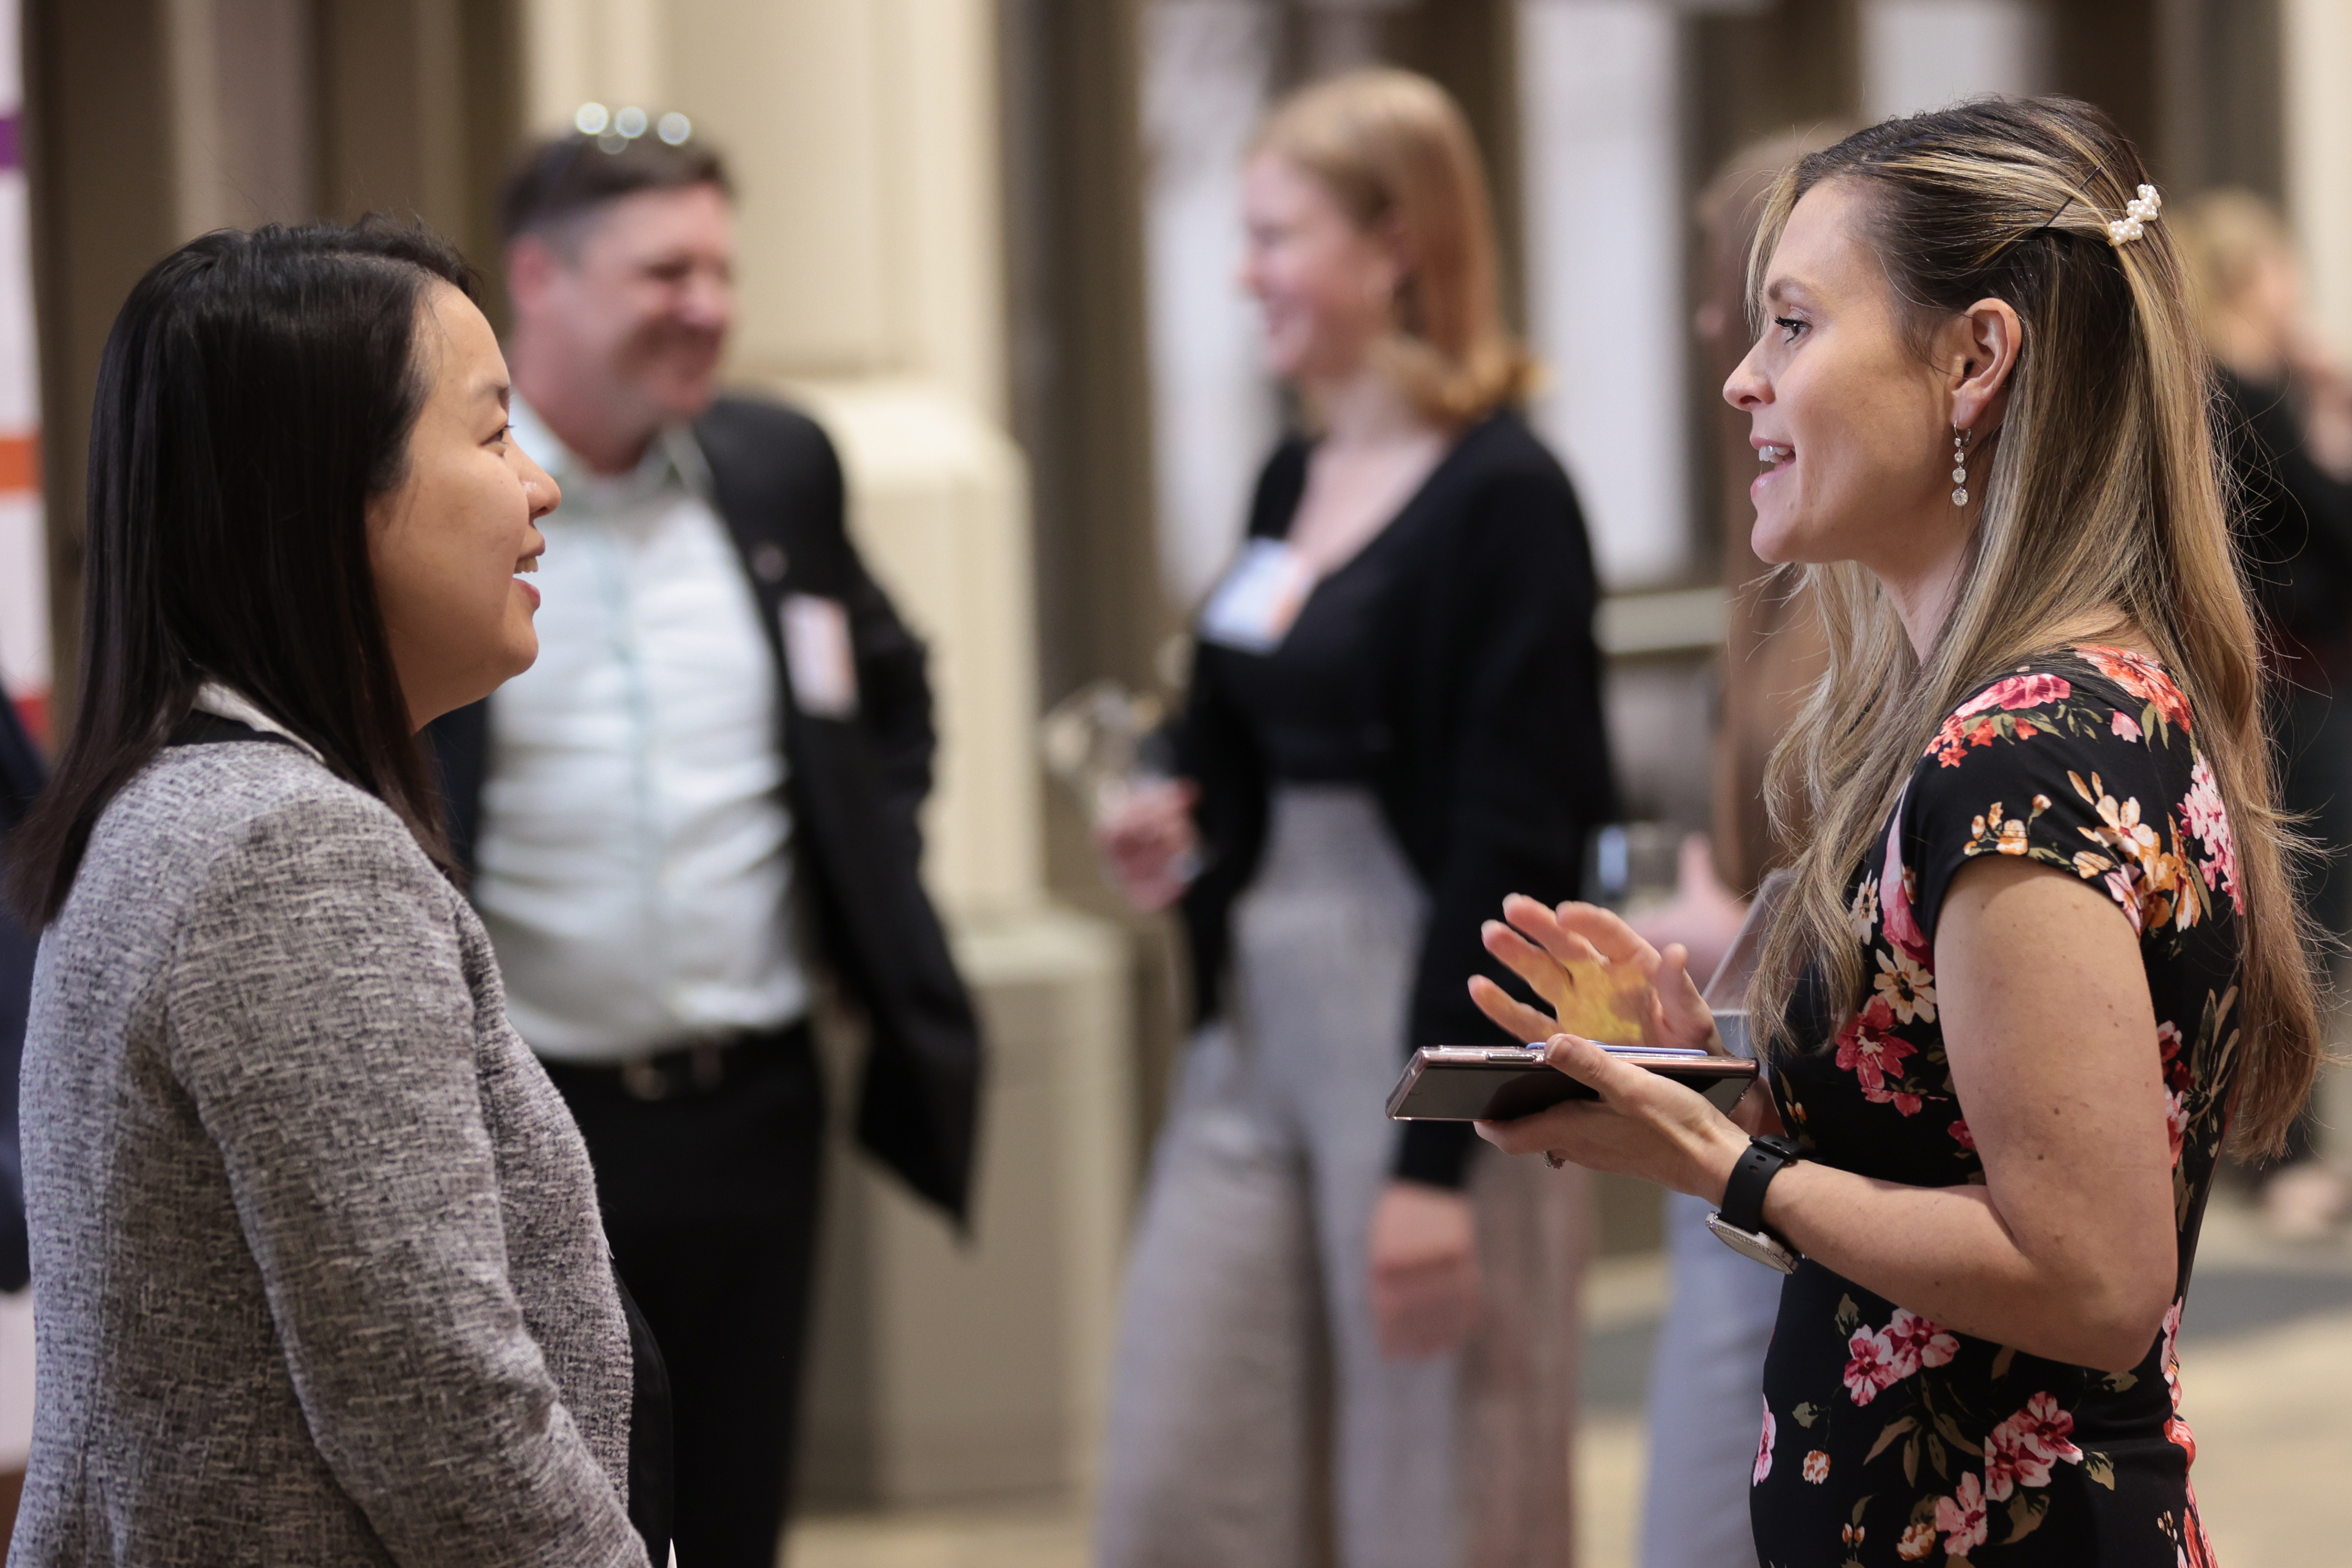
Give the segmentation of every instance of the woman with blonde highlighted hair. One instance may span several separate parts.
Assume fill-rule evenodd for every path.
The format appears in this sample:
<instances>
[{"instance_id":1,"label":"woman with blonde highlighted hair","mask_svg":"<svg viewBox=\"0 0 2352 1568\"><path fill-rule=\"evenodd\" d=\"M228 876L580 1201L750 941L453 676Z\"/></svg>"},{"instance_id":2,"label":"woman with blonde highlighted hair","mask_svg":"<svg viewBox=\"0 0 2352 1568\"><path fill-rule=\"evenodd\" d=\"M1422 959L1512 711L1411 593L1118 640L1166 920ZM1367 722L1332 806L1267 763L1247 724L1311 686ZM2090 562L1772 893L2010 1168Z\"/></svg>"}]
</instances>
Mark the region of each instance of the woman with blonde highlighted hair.
<instances>
[{"instance_id":1,"label":"woman with blonde highlighted hair","mask_svg":"<svg viewBox=\"0 0 2352 1568\"><path fill-rule=\"evenodd\" d=\"M1727 1246L1788 1274L1765 1369L1750 1508L1759 1558L1772 1563L2207 1566L2175 1347L2200 1221L2226 1132L2252 1151L2276 1147L2309 1089L2318 1053L2310 961L2296 914L2263 732L2256 623L2240 577L2209 416L2210 382L2177 247L2136 151L2094 107L2052 99L1983 101L1880 124L1797 163L1775 189L1751 256L1759 336L1723 395L1750 416L1758 554L1803 569L1820 603L1829 665L1773 762L1776 812L1811 822L1748 1000L1767 1072L1735 1114L1556 1032L1549 1058L1600 1098L1481 1131L1503 1147L1642 1175L1721 1205L1709 1225ZM1554 994L1566 962L1599 955L1651 985L1659 1042L1721 1047L1675 947L1657 953L1605 911L1515 899L1486 931L1490 950ZM1549 1025L1481 978L1471 983L1497 1021L1532 1033Z\"/></svg>"},{"instance_id":2,"label":"woman with blonde highlighted hair","mask_svg":"<svg viewBox=\"0 0 2352 1568\"><path fill-rule=\"evenodd\" d=\"M1112 872L1140 908L1183 903L1200 1024L1158 1152L1136 1241L1118 1359L1097 1552L1104 1568L1283 1568L1319 1561L1347 1568L1565 1563L1582 1187L1504 1160L1473 1163L1467 1124L1389 1123L1382 1104L1413 1047L1505 1041L1463 993L1461 973L1482 963L1477 918L1514 887L1575 892L1586 832L1611 810L1589 546L1568 479L1514 409L1530 366L1500 321L1485 181L1463 116L1433 83L1399 71L1368 71L1308 87L1277 108L1255 142L1245 172L1246 286L1262 305L1266 361L1299 395L1311 431L1281 444L1263 471L1243 550L1198 616L1198 655L1183 713L1164 736L1178 782L1138 796L1098 834Z\"/></svg>"}]
</instances>

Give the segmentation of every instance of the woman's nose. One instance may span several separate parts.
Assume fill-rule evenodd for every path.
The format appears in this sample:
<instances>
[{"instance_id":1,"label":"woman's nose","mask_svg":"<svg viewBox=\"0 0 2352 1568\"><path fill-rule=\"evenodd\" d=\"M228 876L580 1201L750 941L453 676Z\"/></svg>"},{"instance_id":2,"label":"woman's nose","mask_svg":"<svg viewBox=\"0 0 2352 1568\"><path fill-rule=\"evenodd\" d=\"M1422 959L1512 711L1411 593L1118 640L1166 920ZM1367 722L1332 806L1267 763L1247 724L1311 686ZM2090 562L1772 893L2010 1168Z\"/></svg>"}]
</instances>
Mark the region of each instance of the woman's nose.
<instances>
[{"instance_id":1,"label":"woman's nose","mask_svg":"<svg viewBox=\"0 0 2352 1568\"><path fill-rule=\"evenodd\" d=\"M1747 412L1771 401L1769 382L1754 370L1752 357L1743 360L1727 379L1720 392L1724 400L1735 408Z\"/></svg>"}]
</instances>

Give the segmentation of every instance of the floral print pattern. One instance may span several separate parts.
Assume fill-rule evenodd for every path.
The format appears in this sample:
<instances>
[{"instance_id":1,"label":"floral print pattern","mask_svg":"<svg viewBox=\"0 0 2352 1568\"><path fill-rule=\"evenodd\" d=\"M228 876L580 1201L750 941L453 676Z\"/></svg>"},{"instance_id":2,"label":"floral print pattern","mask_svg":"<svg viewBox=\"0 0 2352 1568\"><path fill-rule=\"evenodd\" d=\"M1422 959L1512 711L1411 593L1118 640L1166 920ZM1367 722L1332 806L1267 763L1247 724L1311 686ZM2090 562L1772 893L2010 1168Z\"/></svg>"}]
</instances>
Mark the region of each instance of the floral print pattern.
<instances>
[{"instance_id":1,"label":"floral print pattern","mask_svg":"<svg viewBox=\"0 0 2352 1568\"><path fill-rule=\"evenodd\" d=\"M2046 1391L2033 1394L2025 1407L1996 1426L1987 1439L1985 1457L1985 1496L1995 1501L2009 1500L2018 1486L2046 1487L2051 1483L2053 1464L2062 1461L2079 1465L2084 1462L2084 1452L2067 1438L2074 1427L2074 1419Z\"/></svg>"},{"instance_id":2,"label":"floral print pattern","mask_svg":"<svg viewBox=\"0 0 2352 1568\"><path fill-rule=\"evenodd\" d=\"M1811 974L1791 1008L1791 1036L1824 1046L1780 1053L1769 1067L1783 1121L1810 1157L1882 1179L1926 1186L1983 1182L1982 1163L1944 1052L1933 953L1934 925L1953 876L1978 856L2002 855L2047 866L2105 891L2137 934L2156 1008L2180 1261L2177 1298L2144 1362L2130 1373L2102 1373L1969 1337L1869 1293L1808 1259L1788 1281L1766 1368L1764 1417L1751 1492L1762 1563L1931 1564L1943 1568L2089 1563L2211 1568L2212 1557L2188 1477L2195 1442L2182 1415L2176 1340L2198 1227L2217 1161L2238 1048L2236 1011L2242 895L2231 822L2183 692L2161 665L2130 650L2088 645L2043 658L1987 684L1943 720L1856 875L1847 913L1865 973L1862 994L1835 1003ZM1801 1458L1775 1468L1772 1450L1785 1433Z\"/></svg>"},{"instance_id":3,"label":"floral print pattern","mask_svg":"<svg viewBox=\"0 0 2352 1568\"><path fill-rule=\"evenodd\" d=\"M1975 1474L1964 1474L1954 1495L1935 1500L1934 1530L1945 1536L1945 1546L1948 1556L1962 1557L1972 1549L1986 1543L1989 1523L1986 1495Z\"/></svg>"}]
</instances>

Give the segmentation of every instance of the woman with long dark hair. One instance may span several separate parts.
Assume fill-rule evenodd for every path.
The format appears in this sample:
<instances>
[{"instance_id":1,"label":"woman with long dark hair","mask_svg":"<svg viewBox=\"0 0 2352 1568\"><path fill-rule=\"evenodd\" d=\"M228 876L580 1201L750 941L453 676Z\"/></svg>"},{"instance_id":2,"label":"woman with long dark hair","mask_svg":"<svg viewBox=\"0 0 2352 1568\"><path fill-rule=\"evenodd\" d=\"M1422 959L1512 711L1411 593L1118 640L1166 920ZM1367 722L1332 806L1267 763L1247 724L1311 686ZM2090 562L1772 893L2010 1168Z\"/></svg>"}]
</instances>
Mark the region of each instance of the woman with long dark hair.
<instances>
[{"instance_id":1,"label":"woman with long dark hair","mask_svg":"<svg viewBox=\"0 0 2352 1568\"><path fill-rule=\"evenodd\" d=\"M160 262L133 288L103 351L91 431L81 698L51 787L8 847L16 907L44 933L26 1040L22 1123L38 1330L36 1434L13 1563L310 1562L645 1564L648 1549L631 1521L632 1333L607 1257L584 1150L559 1097L508 1024L488 942L453 883L416 730L526 668L536 655L531 572L556 488L507 437L505 366L457 254L424 231L372 224L207 235Z\"/></svg>"},{"instance_id":2,"label":"woman with long dark hair","mask_svg":"<svg viewBox=\"0 0 2352 1568\"><path fill-rule=\"evenodd\" d=\"M1724 394L1751 418L1759 555L1805 568L1827 634L1828 667L1772 763L1776 812L1811 821L1748 1001L1769 1080L1730 1119L1694 1094L1606 1056L1477 979L1481 1002L1602 1098L1484 1130L1502 1146L1644 1176L1721 1205L1710 1225L1729 1246L1788 1273L1764 1373L1751 1511L1760 1559L1775 1563L2207 1564L2174 1348L2201 1218L2226 1131L2253 1151L2276 1147L2308 1090L2318 1055L2311 968L2295 910L2263 726L2256 624L2238 571L2210 419L2209 376L2178 251L2137 154L2097 110L2067 100L1985 100L1876 126L1794 163L1767 204L1750 279L1760 333ZM1486 931L1489 948L1555 996L1565 960L1601 956L1653 987L1654 1034L1672 1044L1716 1043L1675 948L1658 954L1605 911L1518 900Z\"/></svg>"}]
</instances>

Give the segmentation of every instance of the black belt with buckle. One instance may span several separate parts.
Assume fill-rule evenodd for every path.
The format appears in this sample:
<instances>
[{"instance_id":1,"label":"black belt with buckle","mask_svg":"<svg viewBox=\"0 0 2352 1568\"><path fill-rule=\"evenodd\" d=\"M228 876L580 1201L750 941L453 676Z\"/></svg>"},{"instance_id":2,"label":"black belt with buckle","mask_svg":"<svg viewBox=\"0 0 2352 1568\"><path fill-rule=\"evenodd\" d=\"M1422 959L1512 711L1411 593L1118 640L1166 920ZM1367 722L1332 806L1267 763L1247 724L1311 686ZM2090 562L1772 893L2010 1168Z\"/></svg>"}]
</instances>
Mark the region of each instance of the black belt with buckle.
<instances>
[{"instance_id":1,"label":"black belt with buckle","mask_svg":"<svg viewBox=\"0 0 2352 1568\"><path fill-rule=\"evenodd\" d=\"M614 1074L623 1090L632 1099L648 1102L715 1093L749 1066L752 1058L767 1056L809 1028L804 1019L777 1029L743 1033L651 1054L601 1069Z\"/></svg>"}]
</instances>

